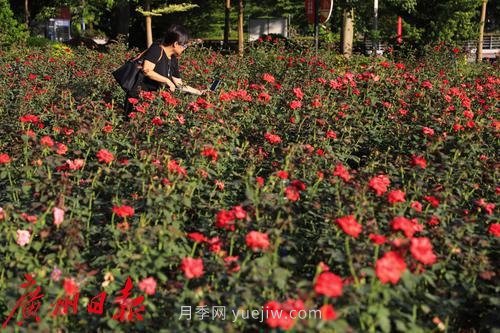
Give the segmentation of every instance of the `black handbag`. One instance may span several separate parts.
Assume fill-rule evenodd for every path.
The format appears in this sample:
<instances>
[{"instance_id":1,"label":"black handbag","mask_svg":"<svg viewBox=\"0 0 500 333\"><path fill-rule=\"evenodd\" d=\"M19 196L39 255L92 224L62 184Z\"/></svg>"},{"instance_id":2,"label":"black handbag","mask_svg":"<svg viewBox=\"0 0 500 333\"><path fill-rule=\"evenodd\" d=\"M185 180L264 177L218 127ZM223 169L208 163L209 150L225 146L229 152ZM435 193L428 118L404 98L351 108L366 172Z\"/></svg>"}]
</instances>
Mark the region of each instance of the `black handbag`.
<instances>
[{"instance_id":1,"label":"black handbag","mask_svg":"<svg viewBox=\"0 0 500 333\"><path fill-rule=\"evenodd\" d=\"M112 72L113 77L115 78L117 82L126 93L132 93L136 89L138 84L142 81L142 75L143 77L142 68L143 61L141 58L146 51L144 51L136 57L128 60L120 67Z\"/></svg>"}]
</instances>

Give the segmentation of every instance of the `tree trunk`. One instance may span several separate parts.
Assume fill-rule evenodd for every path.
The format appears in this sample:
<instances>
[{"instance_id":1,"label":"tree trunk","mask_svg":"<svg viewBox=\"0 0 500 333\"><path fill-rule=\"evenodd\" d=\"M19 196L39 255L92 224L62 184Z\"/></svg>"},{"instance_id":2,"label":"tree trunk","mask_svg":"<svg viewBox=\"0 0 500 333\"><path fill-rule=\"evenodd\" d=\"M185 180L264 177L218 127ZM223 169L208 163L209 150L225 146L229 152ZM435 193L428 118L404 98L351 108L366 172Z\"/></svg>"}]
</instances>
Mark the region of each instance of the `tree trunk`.
<instances>
[{"instance_id":1,"label":"tree trunk","mask_svg":"<svg viewBox=\"0 0 500 333\"><path fill-rule=\"evenodd\" d=\"M150 16L145 16L146 32L147 47L151 46L153 42L152 29L152 17ZM151 9L151 1L149 0L145 0L144 10L146 11L150 11Z\"/></svg>"},{"instance_id":2,"label":"tree trunk","mask_svg":"<svg viewBox=\"0 0 500 333\"><path fill-rule=\"evenodd\" d=\"M29 5L29 0L25 0L24 2L25 20L26 27L29 29L30 18Z\"/></svg>"},{"instance_id":3,"label":"tree trunk","mask_svg":"<svg viewBox=\"0 0 500 333\"><path fill-rule=\"evenodd\" d=\"M354 33L354 9L344 9L343 18L343 30L342 28L343 36L342 50L344 57L349 58L352 54L353 41Z\"/></svg>"},{"instance_id":4,"label":"tree trunk","mask_svg":"<svg viewBox=\"0 0 500 333\"><path fill-rule=\"evenodd\" d=\"M243 8L244 10L243 4L243 0L239 0L239 4L238 23L238 46L239 56L243 56L244 49L244 45L243 24L243 14L244 16Z\"/></svg>"},{"instance_id":5,"label":"tree trunk","mask_svg":"<svg viewBox=\"0 0 500 333\"><path fill-rule=\"evenodd\" d=\"M223 45L224 49L228 49L229 47L228 43L229 39L230 25L230 16L231 4L231 0L226 0L225 3L225 17L224 34L224 38Z\"/></svg>"},{"instance_id":6,"label":"tree trunk","mask_svg":"<svg viewBox=\"0 0 500 333\"><path fill-rule=\"evenodd\" d=\"M484 31L484 27L485 23L486 15L487 0L483 0L482 5L481 16L479 28L479 38L476 56L476 62L478 63L482 62L483 45Z\"/></svg>"}]
</instances>

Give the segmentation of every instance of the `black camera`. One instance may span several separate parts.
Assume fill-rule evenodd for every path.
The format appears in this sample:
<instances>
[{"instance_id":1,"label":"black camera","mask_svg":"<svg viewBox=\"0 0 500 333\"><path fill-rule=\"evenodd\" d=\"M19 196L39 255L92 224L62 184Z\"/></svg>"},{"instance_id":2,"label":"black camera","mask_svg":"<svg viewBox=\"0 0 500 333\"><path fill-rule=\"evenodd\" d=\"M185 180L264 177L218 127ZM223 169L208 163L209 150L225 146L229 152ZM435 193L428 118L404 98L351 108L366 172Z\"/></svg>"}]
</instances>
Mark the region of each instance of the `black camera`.
<instances>
[{"instance_id":1,"label":"black camera","mask_svg":"<svg viewBox=\"0 0 500 333\"><path fill-rule=\"evenodd\" d=\"M212 83L209 89L211 90L209 91L216 91L218 88L221 82L221 79L219 78L215 78Z\"/></svg>"}]
</instances>

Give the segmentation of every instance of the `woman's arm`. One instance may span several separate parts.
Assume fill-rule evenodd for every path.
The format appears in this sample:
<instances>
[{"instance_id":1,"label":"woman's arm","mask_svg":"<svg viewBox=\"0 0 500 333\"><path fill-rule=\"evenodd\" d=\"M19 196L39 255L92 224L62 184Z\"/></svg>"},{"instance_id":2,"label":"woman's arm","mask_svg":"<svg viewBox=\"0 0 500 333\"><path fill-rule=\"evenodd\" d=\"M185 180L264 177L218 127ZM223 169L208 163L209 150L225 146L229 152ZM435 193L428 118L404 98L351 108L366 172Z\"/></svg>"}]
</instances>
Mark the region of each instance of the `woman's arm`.
<instances>
[{"instance_id":1,"label":"woman's arm","mask_svg":"<svg viewBox=\"0 0 500 333\"><path fill-rule=\"evenodd\" d=\"M143 64L143 66L142 70L145 76L153 80L167 85L172 92L175 91L176 85L176 84L166 77L161 75L154 71L156 64L147 60L145 60Z\"/></svg>"},{"instance_id":2,"label":"woman's arm","mask_svg":"<svg viewBox=\"0 0 500 333\"><path fill-rule=\"evenodd\" d=\"M185 92L197 95L203 95L206 91L203 90L203 91L187 85L184 85L182 79L174 77L172 77L174 83L179 90Z\"/></svg>"}]
</instances>

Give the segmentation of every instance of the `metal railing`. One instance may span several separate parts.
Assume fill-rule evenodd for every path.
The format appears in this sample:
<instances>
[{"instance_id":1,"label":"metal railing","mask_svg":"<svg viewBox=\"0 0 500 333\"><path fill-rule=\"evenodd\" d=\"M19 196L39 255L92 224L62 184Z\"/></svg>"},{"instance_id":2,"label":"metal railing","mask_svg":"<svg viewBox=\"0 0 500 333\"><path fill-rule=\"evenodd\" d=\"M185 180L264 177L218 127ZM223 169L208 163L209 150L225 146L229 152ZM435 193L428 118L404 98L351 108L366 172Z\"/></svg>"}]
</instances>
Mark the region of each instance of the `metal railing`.
<instances>
[{"instance_id":1,"label":"metal railing","mask_svg":"<svg viewBox=\"0 0 500 333\"><path fill-rule=\"evenodd\" d=\"M483 41L483 58L493 58L500 57L500 34L489 34L484 36ZM459 42L459 45L467 52L471 54L476 54L478 45L478 40L469 40L465 41Z\"/></svg>"}]
</instances>

